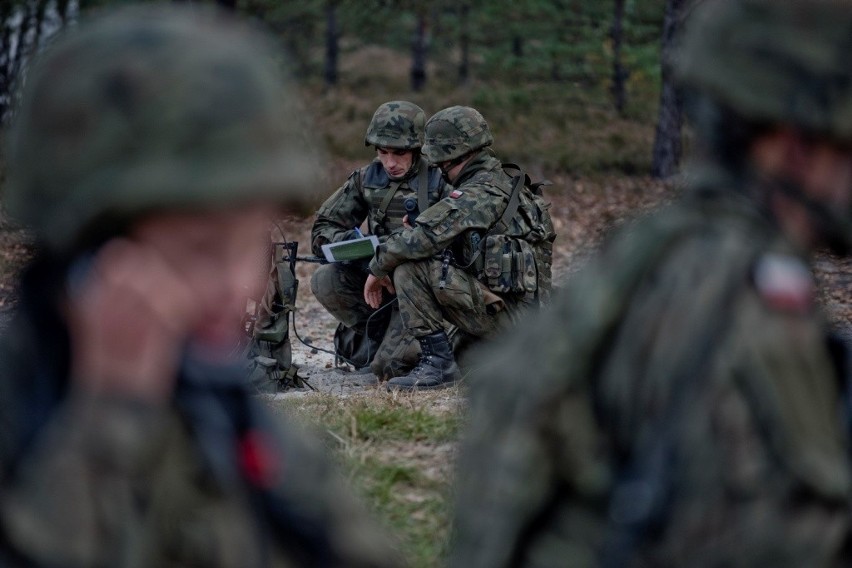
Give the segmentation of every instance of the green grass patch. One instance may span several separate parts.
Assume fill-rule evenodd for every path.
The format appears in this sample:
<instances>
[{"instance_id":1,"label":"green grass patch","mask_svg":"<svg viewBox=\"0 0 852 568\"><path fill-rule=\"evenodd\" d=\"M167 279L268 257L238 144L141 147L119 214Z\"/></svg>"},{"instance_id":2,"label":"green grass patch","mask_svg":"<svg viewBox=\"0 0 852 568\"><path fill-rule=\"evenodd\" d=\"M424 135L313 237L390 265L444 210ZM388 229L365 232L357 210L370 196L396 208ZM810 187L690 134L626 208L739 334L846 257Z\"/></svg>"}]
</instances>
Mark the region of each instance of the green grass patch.
<instances>
[{"instance_id":1,"label":"green grass patch","mask_svg":"<svg viewBox=\"0 0 852 568\"><path fill-rule=\"evenodd\" d=\"M369 458L354 469L356 484L388 526L399 536L406 557L414 567L443 566L448 547L450 508L448 485L429 478L416 468L400 464L388 464L374 458Z\"/></svg>"},{"instance_id":2,"label":"green grass patch","mask_svg":"<svg viewBox=\"0 0 852 568\"><path fill-rule=\"evenodd\" d=\"M394 394L377 391L344 398L329 394L318 394L276 402L275 407L322 432L331 451L340 464L352 487L358 492L388 531L398 539L403 555L414 568L443 566L446 559L451 518L451 487L454 451L463 416L462 399L455 390L450 389L434 393Z\"/></svg>"}]
</instances>

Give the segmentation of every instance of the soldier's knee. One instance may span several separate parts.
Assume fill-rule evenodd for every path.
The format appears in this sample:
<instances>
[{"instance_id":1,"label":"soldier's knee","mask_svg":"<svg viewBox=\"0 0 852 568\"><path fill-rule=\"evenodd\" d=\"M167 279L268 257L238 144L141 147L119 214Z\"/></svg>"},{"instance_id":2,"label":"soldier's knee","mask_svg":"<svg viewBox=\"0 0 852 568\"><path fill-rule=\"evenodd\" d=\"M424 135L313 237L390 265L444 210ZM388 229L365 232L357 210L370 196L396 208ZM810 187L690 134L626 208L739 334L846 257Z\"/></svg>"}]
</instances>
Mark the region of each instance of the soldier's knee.
<instances>
[{"instance_id":1,"label":"soldier's knee","mask_svg":"<svg viewBox=\"0 0 852 568\"><path fill-rule=\"evenodd\" d=\"M335 269L332 265L320 265L312 276L310 284L312 293L321 304L326 299L334 296L336 288L335 282L338 280Z\"/></svg>"}]
</instances>

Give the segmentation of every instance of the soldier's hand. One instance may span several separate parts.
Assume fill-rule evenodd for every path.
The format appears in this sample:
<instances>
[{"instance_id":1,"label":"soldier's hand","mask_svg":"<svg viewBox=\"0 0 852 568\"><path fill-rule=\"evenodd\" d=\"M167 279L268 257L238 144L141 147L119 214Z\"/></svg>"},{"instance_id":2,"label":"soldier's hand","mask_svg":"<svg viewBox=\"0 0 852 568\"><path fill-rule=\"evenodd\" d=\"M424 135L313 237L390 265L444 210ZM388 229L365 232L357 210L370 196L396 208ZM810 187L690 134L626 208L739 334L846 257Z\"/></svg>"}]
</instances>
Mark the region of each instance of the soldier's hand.
<instances>
[{"instance_id":1,"label":"soldier's hand","mask_svg":"<svg viewBox=\"0 0 852 568\"><path fill-rule=\"evenodd\" d=\"M72 375L77 385L93 392L132 397L161 402L167 400L173 389L185 338L196 317L192 290L159 255L152 247L125 239L116 239L107 243L91 261L91 265L72 283L67 304L67 311L71 343Z\"/></svg>"},{"instance_id":2,"label":"soldier's hand","mask_svg":"<svg viewBox=\"0 0 852 568\"><path fill-rule=\"evenodd\" d=\"M366 303L376 310L382 304L382 290L387 289L391 294L395 294L395 289L391 280L387 275L380 279L371 273L367 278L364 288L364 298Z\"/></svg>"}]
</instances>

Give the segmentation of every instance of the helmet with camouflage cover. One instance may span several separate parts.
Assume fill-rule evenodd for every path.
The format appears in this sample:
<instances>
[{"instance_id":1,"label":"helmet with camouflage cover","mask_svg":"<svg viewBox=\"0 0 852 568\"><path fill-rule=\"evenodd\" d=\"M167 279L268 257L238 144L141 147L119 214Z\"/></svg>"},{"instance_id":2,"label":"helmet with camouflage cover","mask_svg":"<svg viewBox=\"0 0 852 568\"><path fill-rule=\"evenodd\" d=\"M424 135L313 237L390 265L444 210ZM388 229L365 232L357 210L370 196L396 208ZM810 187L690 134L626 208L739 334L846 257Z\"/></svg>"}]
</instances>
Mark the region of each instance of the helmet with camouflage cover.
<instances>
[{"instance_id":1,"label":"helmet with camouflage cover","mask_svg":"<svg viewBox=\"0 0 852 568\"><path fill-rule=\"evenodd\" d=\"M366 132L365 145L403 150L414 150L422 147L424 135L425 113L419 106L407 101L391 101L380 105L374 114Z\"/></svg>"},{"instance_id":2,"label":"helmet with camouflage cover","mask_svg":"<svg viewBox=\"0 0 852 568\"><path fill-rule=\"evenodd\" d=\"M487 123L482 115L476 110L470 107L454 106L442 110L434 114L426 123L426 140L422 152L432 164L453 160L481 148L488 146L493 143L493 138Z\"/></svg>"},{"instance_id":3,"label":"helmet with camouflage cover","mask_svg":"<svg viewBox=\"0 0 852 568\"><path fill-rule=\"evenodd\" d=\"M852 8L846 0L737 0L703 2L691 16L675 66L680 82L755 123L785 123L842 140L852 140L852 68L848 61L852 46Z\"/></svg>"},{"instance_id":4,"label":"helmet with camouflage cover","mask_svg":"<svg viewBox=\"0 0 852 568\"><path fill-rule=\"evenodd\" d=\"M137 217L152 210L214 208L258 200L298 205L307 200L315 177L317 159L300 121L292 87L281 73L278 52L264 35L213 10L162 4L125 8L105 13L69 32L46 51L29 72L8 144L9 178L3 201L8 213L33 229L37 237L56 251L67 251L93 237L119 232Z\"/></svg>"}]
</instances>

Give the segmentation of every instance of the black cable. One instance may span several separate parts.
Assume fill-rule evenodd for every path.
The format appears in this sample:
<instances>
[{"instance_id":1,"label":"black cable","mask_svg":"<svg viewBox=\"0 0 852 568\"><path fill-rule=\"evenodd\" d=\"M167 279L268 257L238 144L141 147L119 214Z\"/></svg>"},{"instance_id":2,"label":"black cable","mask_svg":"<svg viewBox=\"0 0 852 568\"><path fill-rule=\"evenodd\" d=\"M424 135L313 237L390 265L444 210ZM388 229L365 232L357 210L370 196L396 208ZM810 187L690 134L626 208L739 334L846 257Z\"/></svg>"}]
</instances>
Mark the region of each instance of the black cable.
<instances>
[{"instance_id":1,"label":"black cable","mask_svg":"<svg viewBox=\"0 0 852 568\"><path fill-rule=\"evenodd\" d=\"M358 367L356 363L334 351L322 348L308 343L302 339L297 330L295 314L295 309L292 313L292 322L294 334L299 341L307 347L332 355L350 365L354 368ZM369 338L369 328L371 320L380 312L389 306L398 301L398 298L393 298L392 300L382 305L373 312L366 320L364 335ZM276 221L273 223L278 230L284 242L289 242L281 225ZM371 361L372 355L368 341L367 361ZM313 389L311 385L306 382L309 387ZM273 262L274 260L274 252L273 254ZM298 258L295 260L302 260Z\"/></svg>"},{"instance_id":2,"label":"black cable","mask_svg":"<svg viewBox=\"0 0 852 568\"><path fill-rule=\"evenodd\" d=\"M357 364L334 351L318 347L303 340L299 334L296 326L295 311L292 314L292 319L294 335L305 346L334 356L353 366L353 368L357 368ZM365 325L365 336L367 336L370 322L375 315L389 306L398 301L398 298L395 298L390 301L382 305L378 308L369 316ZM371 351L368 349L368 355L367 359L370 360Z\"/></svg>"}]
</instances>

